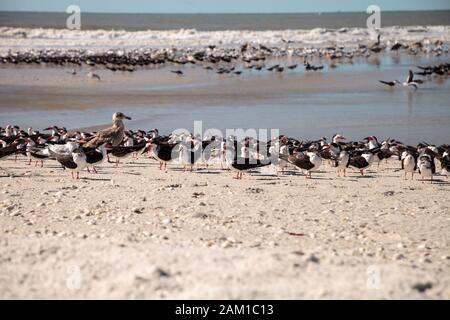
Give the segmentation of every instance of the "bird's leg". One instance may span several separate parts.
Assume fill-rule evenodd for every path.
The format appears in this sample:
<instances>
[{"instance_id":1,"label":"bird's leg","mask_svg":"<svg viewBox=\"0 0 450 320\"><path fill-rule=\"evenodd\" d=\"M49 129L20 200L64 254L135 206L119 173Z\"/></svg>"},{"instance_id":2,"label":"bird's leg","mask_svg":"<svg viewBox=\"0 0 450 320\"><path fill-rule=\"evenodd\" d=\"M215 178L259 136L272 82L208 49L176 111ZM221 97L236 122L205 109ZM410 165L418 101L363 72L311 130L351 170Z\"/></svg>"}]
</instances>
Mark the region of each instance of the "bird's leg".
<instances>
[{"instance_id":1,"label":"bird's leg","mask_svg":"<svg viewBox=\"0 0 450 320\"><path fill-rule=\"evenodd\" d=\"M360 170L361 176L364 176L364 170L362 169Z\"/></svg>"},{"instance_id":2,"label":"bird's leg","mask_svg":"<svg viewBox=\"0 0 450 320\"><path fill-rule=\"evenodd\" d=\"M36 159L35 163L35 167L37 167L38 161Z\"/></svg>"},{"instance_id":3,"label":"bird's leg","mask_svg":"<svg viewBox=\"0 0 450 320\"><path fill-rule=\"evenodd\" d=\"M119 165L119 158L117 158L116 161L116 167L120 166Z\"/></svg>"},{"instance_id":4,"label":"bird's leg","mask_svg":"<svg viewBox=\"0 0 450 320\"><path fill-rule=\"evenodd\" d=\"M79 171L77 171L76 179L79 180L80 179L79 175Z\"/></svg>"},{"instance_id":5,"label":"bird's leg","mask_svg":"<svg viewBox=\"0 0 450 320\"><path fill-rule=\"evenodd\" d=\"M43 166L43 160L41 160L41 169Z\"/></svg>"},{"instance_id":6,"label":"bird's leg","mask_svg":"<svg viewBox=\"0 0 450 320\"><path fill-rule=\"evenodd\" d=\"M405 170L404 177L405 182L407 179L407 173Z\"/></svg>"},{"instance_id":7,"label":"bird's leg","mask_svg":"<svg viewBox=\"0 0 450 320\"><path fill-rule=\"evenodd\" d=\"M411 175L411 180L414 180L414 172L412 172Z\"/></svg>"},{"instance_id":8,"label":"bird's leg","mask_svg":"<svg viewBox=\"0 0 450 320\"><path fill-rule=\"evenodd\" d=\"M87 168L88 173L91 173L89 167L87 165L86 169Z\"/></svg>"},{"instance_id":9,"label":"bird's leg","mask_svg":"<svg viewBox=\"0 0 450 320\"><path fill-rule=\"evenodd\" d=\"M28 164L29 165L31 165L32 161L32 159L30 157Z\"/></svg>"},{"instance_id":10,"label":"bird's leg","mask_svg":"<svg viewBox=\"0 0 450 320\"><path fill-rule=\"evenodd\" d=\"M17 158L18 156L16 152L14 162L17 162Z\"/></svg>"},{"instance_id":11,"label":"bird's leg","mask_svg":"<svg viewBox=\"0 0 450 320\"><path fill-rule=\"evenodd\" d=\"M74 178L73 171L71 171L71 176L73 180Z\"/></svg>"},{"instance_id":12,"label":"bird's leg","mask_svg":"<svg viewBox=\"0 0 450 320\"><path fill-rule=\"evenodd\" d=\"M92 168L95 174L97 174L98 173L94 165Z\"/></svg>"},{"instance_id":13,"label":"bird's leg","mask_svg":"<svg viewBox=\"0 0 450 320\"><path fill-rule=\"evenodd\" d=\"M434 183L433 182L433 175L431 175L430 184Z\"/></svg>"}]
</instances>

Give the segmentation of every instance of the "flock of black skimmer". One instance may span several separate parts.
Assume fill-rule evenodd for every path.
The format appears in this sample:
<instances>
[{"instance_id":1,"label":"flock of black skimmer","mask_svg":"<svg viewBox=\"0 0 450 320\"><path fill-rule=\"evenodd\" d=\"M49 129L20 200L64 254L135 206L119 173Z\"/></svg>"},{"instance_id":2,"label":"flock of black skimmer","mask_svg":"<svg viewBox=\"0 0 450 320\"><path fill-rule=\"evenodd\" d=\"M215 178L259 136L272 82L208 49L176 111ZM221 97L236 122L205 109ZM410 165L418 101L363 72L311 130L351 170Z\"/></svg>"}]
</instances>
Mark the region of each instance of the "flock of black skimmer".
<instances>
[{"instance_id":1,"label":"flock of black skimmer","mask_svg":"<svg viewBox=\"0 0 450 320\"><path fill-rule=\"evenodd\" d=\"M429 77L435 74L440 76L444 75L448 75L450 70L450 63L442 64L435 66L416 66L423 71L418 72L414 72L410 69L406 79L403 83L397 80L386 81L384 80L379 80L379 82L392 88L393 87L401 84L406 87L412 87L417 90L418 86L424 83L426 81L423 79L414 79L414 75Z\"/></svg>"},{"instance_id":2,"label":"flock of black skimmer","mask_svg":"<svg viewBox=\"0 0 450 320\"><path fill-rule=\"evenodd\" d=\"M379 142L375 136L369 136L360 141L346 141L345 137L336 133L329 142L325 137L311 141L303 141L282 135L265 143L249 137L240 139L234 136L223 138L216 136L201 138L192 134L180 134L160 135L156 128L148 131L138 130L126 130L123 120L132 119L121 112L115 112L112 118L112 126L101 131L91 133L76 131L69 133L67 129L56 126L45 128L50 133L41 133L30 128L25 131L16 126L8 126L0 129L0 158L24 156L29 159L28 165L43 166L45 161L56 161L65 169L71 172L72 178L79 179L79 173L85 169L89 172L97 173L98 166L105 161L119 163L124 157L144 155L158 161L160 170L167 170L167 163L174 162L183 165L185 170L192 171L202 165L208 166L215 157L223 169L230 169L236 173L235 178L241 179L245 171L253 171L262 167L271 166L273 174L286 174L289 167L304 174L307 179L322 166L328 164L336 170L337 176L347 176L347 168L355 168L361 175L373 165L379 166L381 161L393 158L399 161L399 170L404 170L404 179L414 179L414 173L418 171L423 181L428 178L432 183L436 170L436 164L440 165L442 175L450 176L450 145L446 144L438 146L422 142L415 146L407 145L394 139L389 138Z\"/></svg>"}]
</instances>

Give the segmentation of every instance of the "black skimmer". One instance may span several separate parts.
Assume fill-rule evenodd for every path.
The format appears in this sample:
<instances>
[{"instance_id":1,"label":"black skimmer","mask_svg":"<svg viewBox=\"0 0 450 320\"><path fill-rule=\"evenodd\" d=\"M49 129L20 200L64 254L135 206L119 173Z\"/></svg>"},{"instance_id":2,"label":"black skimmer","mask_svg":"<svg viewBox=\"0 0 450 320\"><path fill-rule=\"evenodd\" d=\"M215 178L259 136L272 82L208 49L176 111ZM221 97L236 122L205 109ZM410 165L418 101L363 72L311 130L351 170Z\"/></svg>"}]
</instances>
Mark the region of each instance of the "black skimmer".
<instances>
[{"instance_id":1,"label":"black skimmer","mask_svg":"<svg viewBox=\"0 0 450 320\"><path fill-rule=\"evenodd\" d=\"M79 179L79 172L83 170L87 166L86 157L84 153L81 148L77 148L70 153L58 154L50 151L50 155L56 159L63 167L71 171L72 180L74 177L74 172L76 172L76 179Z\"/></svg>"},{"instance_id":2,"label":"black skimmer","mask_svg":"<svg viewBox=\"0 0 450 320\"><path fill-rule=\"evenodd\" d=\"M397 80L395 80L389 81L379 80L380 83L387 85L390 87L394 87L396 85L401 83Z\"/></svg>"},{"instance_id":3,"label":"black skimmer","mask_svg":"<svg viewBox=\"0 0 450 320\"><path fill-rule=\"evenodd\" d=\"M304 153L299 151L294 151L293 155L286 156L281 154L279 155L280 159L285 160L299 169L308 172L305 175L306 178L311 178L312 172L317 170L320 166L322 162L321 158L316 151L312 150L314 151Z\"/></svg>"},{"instance_id":4,"label":"black skimmer","mask_svg":"<svg viewBox=\"0 0 450 320\"><path fill-rule=\"evenodd\" d=\"M272 71L280 67L280 66L281 65L277 64L272 66L268 68L267 67L267 71Z\"/></svg>"},{"instance_id":5,"label":"black skimmer","mask_svg":"<svg viewBox=\"0 0 450 320\"><path fill-rule=\"evenodd\" d=\"M121 112L115 112L112 117L113 123L111 127L103 130L99 132L90 138L88 142L84 144L84 147L89 148L96 148L101 145L107 143L111 144L113 147L121 144L123 140L124 136L124 131L125 127L122 120L126 119L131 120L131 118L125 115Z\"/></svg>"},{"instance_id":6,"label":"black skimmer","mask_svg":"<svg viewBox=\"0 0 450 320\"><path fill-rule=\"evenodd\" d=\"M29 161L28 165L31 165L32 160L35 160L35 165L36 167L39 161L41 162L41 167L43 167L43 161L49 158L50 153L49 155L48 149L44 148L38 148L35 143L32 139L28 139L28 141L26 149L26 154L29 159Z\"/></svg>"},{"instance_id":7,"label":"black skimmer","mask_svg":"<svg viewBox=\"0 0 450 320\"><path fill-rule=\"evenodd\" d=\"M12 155L20 151L26 144L27 140L22 138L17 138L17 139L12 142L12 143L8 145L2 140L2 148L0 148L0 158L6 157L7 156Z\"/></svg>"},{"instance_id":8,"label":"black skimmer","mask_svg":"<svg viewBox=\"0 0 450 320\"><path fill-rule=\"evenodd\" d=\"M360 172L363 177L364 174L364 170L369 168L374 160L374 154L375 154L380 151L380 147L375 148L367 150L368 149L362 150L354 150L349 152L350 154L350 159L348 165L349 166L359 169Z\"/></svg>"},{"instance_id":9,"label":"black skimmer","mask_svg":"<svg viewBox=\"0 0 450 320\"><path fill-rule=\"evenodd\" d=\"M147 147L143 152L147 152L151 151L152 155L158 160L160 165L159 168L161 170L167 170L167 163L175 159L179 158L179 142L172 142L170 137L166 136L158 136L150 139L150 143Z\"/></svg>"},{"instance_id":10,"label":"black skimmer","mask_svg":"<svg viewBox=\"0 0 450 320\"><path fill-rule=\"evenodd\" d=\"M285 156L283 157L288 157L289 155L289 150L288 141L284 136L279 142L280 145L278 150L279 154ZM280 160L278 161L278 165L276 169L277 175L280 169L283 174L284 172L288 166L289 161L283 160L280 156ZM270 146L276 149L270 149L269 152L270 154L274 154L276 150L277 146Z\"/></svg>"},{"instance_id":11,"label":"black skimmer","mask_svg":"<svg viewBox=\"0 0 450 320\"><path fill-rule=\"evenodd\" d=\"M417 168L417 158L418 154L408 151L404 151L402 155L401 156L401 162L402 168L404 171L404 180L407 180L407 174L411 172L411 180L414 180L414 173Z\"/></svg>"},{"instance_id":12,"label":"black skimmer","mask_svg":"<svg viewBox=\"0 0 450 320\"><path fill-rule=\"evenodd\" d=\"M142 143L138 145L126 146L118 146L107 148L107 153L112 155L112 156L116 158L116 166L118 166L121 158L125 158L129 156L135 152L143 150L146 146L145 142Z\"/></svg>"},{"instance_id":13,"label":"black skimmer","mask_svg":"<svg viewBox=\"0 0 450 320\"><path fill-rule=\"evenodd\" d=\"M171 73L173 73L179 76L182 76L184 73L180 70L171 70Z\"/></svg>"},{"instance_id":14,"label":"black skimmer","mask_svg":"<svg viewBox=\"0 0 450 320\"><path fill-rule=\"evenodd\" d=\"M191 167L189 171L193 171L193 167L197 161L201 158L202 154L202 142L194 136L188 135L179 145L180 147L179 152L179 156L180 162Z\"/></svg>"},{"instance_id":15,"label":"black skimmer","mask_svg":"<svg viewBox=\"0 0 450 320\"><path fill-rule=\"evenodd\" d=\"M390 50L393 51L397 51L403 47L403 45L401 43L397 42L395 42L394 45L391 46Z\"/></svg>"},{"instance_id":16,"label":"black skimmer","mask_svg":"<svg viewBox=\"0 0 450 320\"><path fill-rule=\"evenodd\" d=\"M101 79L101 77L97 74L92 72L88 72L90 73L87 73L87 77L88 77L92 79L96 79L94 80L100 81Z\"/></svg>"},{"instance_id":17,"label":"black skimmer","mask_svg":"<svg viewBox=\"0 0 450 320\"><path fill-rule=\"evenodd\" d=\"M447 151L443 152L442 156L439 159L439 160L441 164L441 174L446 175L447 179L450 174L450 149L447 149Z\"/></svg>"},{"instance_id":18,"label":"black skimmer","mask_svg":"<svg viewBox=\"0 0 450 320\"><path fill-rule=\"evenodd\" d=\"M248 150L246 145L242 146L241 151L241 156L238 156L238 144L236 140L233 140L233 149L232 147L233 158L231 159L227 158L227 163L232 170L237 172L236 173L235 179L242 179L243 173L244 171L248 171L254 169L259 168L270 165L270 161L264 161L251 157ZM248 155L248 157L242 157L242 151L244 150L245 155Z\"/></svg>"},{"instance_id":19,"label":"black skimmer","mask_svg":"<svg viewBox=\"0 0 450 320\"><path fill-rule=\"evenodd\" d=\"M104 144L96 148L83 148L83 151L86 156L87 167L87 171L90 172L89 167L87 166L92 166L94 173L97 173L95 166L97 166L104 162L107 158L107 150L105 144Z\"/></svg>"},{"instance_id":20,"label":"black skimmer","mask_svg":"<svg viewBox=\"0 0 450 320\"><path fill-rule=\"evenodd\" d=\"M423 83L423 81L419 80L414 81L414 75L412 71L413 70L409 70L409 72L408 76L406 80L403 84L403 86L411 86L417 89L419 84Z\"/></svg>"},{"instance_id":21,"label":"black skimmer","mask_svg":"<svg viewBox=\"0 0 450 320\"><path fill-rule=\"evenodd\" d=\"M429 154L424 154L420 156L419 155L418 165L419 173L421 174L422 182L424 182L425 177L429 177L432 184L433 178L433 174L435 174L436 170L434 160Z\"/></svg>"},{"instance_id":22,"label":"black skimmer","mask_svg":"<svg viewBox=\"0 0 450 320\"><path fill-rule=\"evenodd\" d=\"M362 176L364 175L364 170L368 168L370 165L369 161L364 157L361 155L351 155L350 159L348 163L348 166L351 166L356 168L359 169Z\"/></svg>"},{"instance_id":23,"label":"black skimmer","mask_svg":"<svg viewBox=\"0 0 450 320\"><path fill-rule=\"evenodd\" d=\"M345 150L342 150L337 157L334 158L334 161L333 166L336 168L337 172L339 178L342 171L345 178L346 176L346 170L349 165L350 157L349 153Z\"/></svg>"},{"instance_id":24,"label":"black skimmer","mask_svg":"<svg viewBox=\"0 0 450 320\"><path fill-rule=\"evenodd\" d=\"M298 65L296 64L292 65L286 67L291 70L292 70L296 69Z\"/></svg>"},{"instance_id":25,"label":"black skimmer","mask_svg":"<svg viewBox=\"0 0 450 320\"><path fill-rule=\"evenodd\" d=\"M321 70L325 67L323 65L317 66L312 65L306 60L304 60L304 62L305 70L310 71L310 70L315 71Z\"/></svg>"}]
</instances>

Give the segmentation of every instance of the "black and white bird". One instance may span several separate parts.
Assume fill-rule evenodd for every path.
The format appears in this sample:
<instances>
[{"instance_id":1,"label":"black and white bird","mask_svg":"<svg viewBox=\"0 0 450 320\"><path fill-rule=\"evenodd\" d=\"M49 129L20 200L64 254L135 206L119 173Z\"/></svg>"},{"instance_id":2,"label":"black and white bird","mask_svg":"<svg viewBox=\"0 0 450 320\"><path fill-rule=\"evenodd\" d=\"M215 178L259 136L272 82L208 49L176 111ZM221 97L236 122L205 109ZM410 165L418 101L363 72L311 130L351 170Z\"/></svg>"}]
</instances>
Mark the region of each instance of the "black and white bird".
<instances>
[{"instance_id":1,"label":"black and white bird","mask_svg":"<svg viewBox=\"0 0 450 320\"><path fill-rule=\"evenodd\" d=\"M342 172L344 177L346 177L346 170L349 165L350 157L349 153L345 150L341 150L337 158L334 159L333 166L334 167L336 168L338 177L340 177L341 172Z\"/></svg>"},{"instance_id":2,"label":"black and white bird","mask_svg":"<svg viewBox=\"0 0 450 320\"><path fill-rule=\"evenodd\" d=\"M403 84L403 86L411 86L417 89L419 84L423 83L423 81L419 80L414 81L414 75L412 71L413 70L409 70L409 72L408 76L406 80Z\"/></svg>"},{"instance_id":3,"label":"black and white bird","mask_svg":"<svg viewBox=\"0 0 450 320\"><path fill-rule=\"evenodd\" d=\"M118 166L120 162L120 159L123 159L130 156L135 152L143 150L146 146L146 142L142 142L141 144L129 146L119 146L111 147L107 148L107 153L113 156L116 160L116 166Z\"/></svg>"},{"instance_id":4,"label":"black and white bird","mask_svg":"<svg viewBox=\"0 0 450 320\"><path fill-rule=\"evenodd\" d=\"M433 175L434 173L435 175L436 171L434 160L429 154L424 154L419 157L418 164L419 173L421 174L422 181L423 183L425 178L430 178L431 184L433 180Z\"/></svg>"},{"instance_id":5,"label":"black and white bird","mask_svg":"<svg viewBox=\"0 0 450 320\"><path fill-rule=\"evenodd\" d=\"M402 168L404 171L404 180L407 180L407 174L411 172L411 180L414 180L414 173L417 168L417 156L416 154L409 151L404 151L402 154L401 158L401 162Z\"/></svg>"},{"instance_id":6,"label":"black and white bird","mask_svg":"<svg viewBox=\"0 0 450 320\"><path fill-rule=\"evenodd\" d=\"M380 80L379 80L379 82L388 86L392 88L393 87L398 84L402 84L397 80L388 81Z\"/></svg>"},{"instance_id":7,"label":"black and white bird","mask_svg":"<svg viewBox=\"0 0 450 320\"><path fill-rule=\"evenodd\" d=\"M89 167L91 165L94 172L94 173L98 173L95 166L97 166L104 162L107 158L107 150L104 143L97 148L83 148L83 152L85 153L86 157L87 167L87 171L90 172Z\"/></svg>"},{"instance_id":8,"label":"black and white bird","mask_svg":"<svg viewBox=\"0 0 450 320\"><path fill-rule=\"evenodd\" d=\"M441 174L445 175L448 178L450 175L450 155L448 151L445 151L440 159L439 158L441 165Z\"/></svg>"},{"instance_id":9,"label":"black and white bird","mask_svg":"<svg viewBox=\"0 0 450 320\"><path fill-rule=\"evenodd\" d=\"M235 179L242 179L243 172L262 167L270 165L270 161L265 161L251 157L247 151L245 151L246 155L242 157L242 149L245 149L246 147L241 148L241 155L238 155L238 144L236 140L233 140L232 143L233 147L229 148L232 153L232 159L229 157L226 158L227 163L231 170L236 172Z\"/></svg>"},{"instance_id":10,"label":"black and white bird","mask_svg":"<svg viewBox=\"0 0 450 320\"><path fill-rule=\"evenodd\" d=\"M159 170L167 170L167 163L178 158L179 158L179 142L171 141L171 137L165 136L157 136L152 138L143 153L148 152L155 158L159 161Z\"/></svg>"},{"instance_id":11,"label":"black and white bird","mask_svg":"<svg viewBox=\"0 0 450 320\"><path fill-rule=\"evenodd\" d=\"M279 155L280 159L288 162L293 165L297 168L306 172L305 177L311 179L312 175L312 172L317 170L321 166L322 162L321 158L316 151L312 151L304 153L302 152L294 151L293 155L286 156L281 154Z\"/></svg>"},{"instance_id":12,"label":"black and white bird","mask_svg":"<svg viewBox=\"0 0 450 320\"><path fill-rule=\"evenodd\" d=\"M79 172L85 169L87 165L86 156L81 148L77 148L70 153L58 154L54 153L50 150L50 155L56 159L63 167L71 171L72 180L74 177L74 172L76 172L76 179L79 179Z\"/></svg>"}]
</instances>

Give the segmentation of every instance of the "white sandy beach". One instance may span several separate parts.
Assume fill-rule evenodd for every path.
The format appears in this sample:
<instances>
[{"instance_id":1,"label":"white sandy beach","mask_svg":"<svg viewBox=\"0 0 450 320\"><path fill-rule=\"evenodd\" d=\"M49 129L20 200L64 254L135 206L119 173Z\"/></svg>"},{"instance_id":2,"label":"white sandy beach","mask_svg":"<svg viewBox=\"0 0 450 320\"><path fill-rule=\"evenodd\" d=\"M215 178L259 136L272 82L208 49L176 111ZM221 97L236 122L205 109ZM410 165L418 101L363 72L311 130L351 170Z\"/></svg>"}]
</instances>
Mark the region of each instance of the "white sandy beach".
<instances>
[{"instance_id":1,"label":"white sandy beach","mask_svg":"<svg viewBox=\"0 0 450 320\"><path fill-rule=\"evenodd\" d=\"M278 177L258 174L245 175L242 181L232 179L231 173L214 168L185 173L172 164L167 173L158 170L157 163L149 159L129 160L118 168L105 163L97 175L83 172L81 181L74 180L54 162L45 162L43 169L26 166L24 157L17 162L2 159L1 167L14 174L14 178L2 176L0 180L0 298L95 298L147 298L248 299L351 298L356 299L379 298L419 299L426 298L450 299L450 181L438 176L434 184L402 180L398 162L393 160L361 178L357 172L350 172L348 178L337 178L333 170L326 166L309 181L300 175L285 174Z\"/></svg>"}]
</instances>

